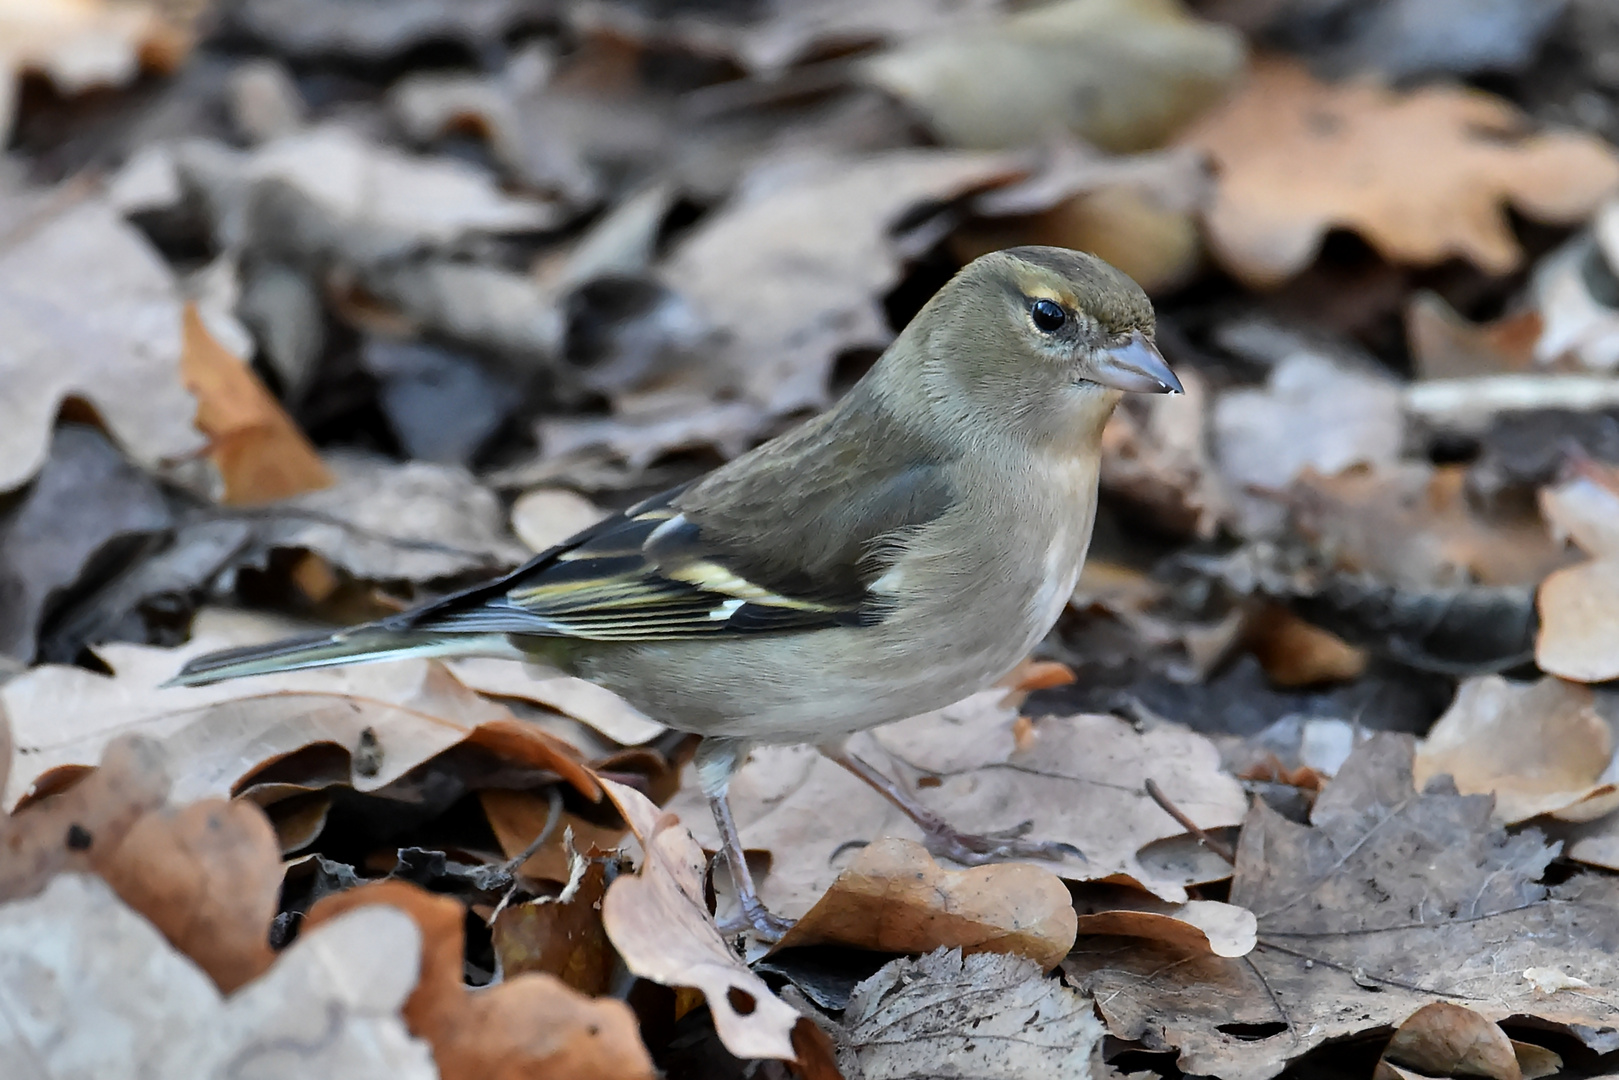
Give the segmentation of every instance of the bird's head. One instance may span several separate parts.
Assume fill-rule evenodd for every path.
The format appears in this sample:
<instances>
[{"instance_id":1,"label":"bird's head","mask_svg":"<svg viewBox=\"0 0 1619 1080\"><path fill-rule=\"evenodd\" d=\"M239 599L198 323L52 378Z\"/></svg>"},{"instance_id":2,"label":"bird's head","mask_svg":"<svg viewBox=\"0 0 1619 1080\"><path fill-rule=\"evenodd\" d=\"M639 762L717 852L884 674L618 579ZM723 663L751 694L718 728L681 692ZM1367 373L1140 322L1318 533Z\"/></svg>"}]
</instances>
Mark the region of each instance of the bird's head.
<instances>
[{"instance_id":1,"label":"bird's head","mask_svg":"<svg viewBox=\"0 0 1619 1080\"><path fill-rule=\"evenodd\" d=\"M933 380L950 383L950 397L961 393L974 401L974 413L995 415L1036 435L1062 438L1076 434L1096 435L1122 392L1167 393L1183 389L1155 345L1155 315L1148 297L1131 278L1095 256L1062 248L1028 246L996 251L974 260L931 300L905 333L914 340L905 352L923 355Z\"/></svg>"}]
</instances>

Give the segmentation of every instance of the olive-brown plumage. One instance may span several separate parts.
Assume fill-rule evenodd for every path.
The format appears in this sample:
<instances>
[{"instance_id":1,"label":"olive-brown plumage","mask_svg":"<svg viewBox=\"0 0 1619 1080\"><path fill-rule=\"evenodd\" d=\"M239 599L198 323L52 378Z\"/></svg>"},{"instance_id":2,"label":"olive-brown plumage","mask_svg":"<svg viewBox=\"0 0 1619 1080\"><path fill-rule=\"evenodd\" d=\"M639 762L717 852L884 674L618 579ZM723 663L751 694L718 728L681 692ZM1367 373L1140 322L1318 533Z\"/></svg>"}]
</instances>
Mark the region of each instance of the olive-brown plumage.
<instances>
[{"instance_id":1,"label":"olive-brown plumage","mask_svg":"<svg viewBox=\"0 0 1619 1080\"><path fill-rule=\"evenodd\" d=\"M723 797L730 773L752 742L810 741L829 747L846 734L949 704L1000 679L1051 629L1076 585L1094 520L1102 428L1123 391L1166 392L1180 387L1153 345L1154 312L1139 286L1097 258L1063 249L1020 247L977 258L936 294L857 385L833 409L682 488L659 495L576 536L501 579L391 618L324 637L214 654L193 660L174 681L193 685L244 675L404 655L492 655L542 662L607 686L661 722L705 736L698 764L730 855L741 850ZM1018 852L1018 843L974 844L931 823L947 855ZM746 916L761 931L775 926L739 872Z\"/></svg>"}]
</instances>

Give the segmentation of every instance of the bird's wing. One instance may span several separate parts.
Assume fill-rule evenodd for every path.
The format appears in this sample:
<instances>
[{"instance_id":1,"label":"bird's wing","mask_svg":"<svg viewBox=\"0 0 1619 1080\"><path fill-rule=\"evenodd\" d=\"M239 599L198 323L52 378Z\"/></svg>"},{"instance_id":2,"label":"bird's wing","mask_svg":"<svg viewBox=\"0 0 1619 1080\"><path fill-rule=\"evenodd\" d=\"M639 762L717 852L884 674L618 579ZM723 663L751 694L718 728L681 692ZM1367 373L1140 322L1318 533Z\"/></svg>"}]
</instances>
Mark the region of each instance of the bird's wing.
<instances>
[{"instance_id":1,"label":"bird's wing","mask_svg":"<svg viewBox=\"0 0 1619 1080\"><path fill-rule=\"evenodd\" d=\"M639 641L874 624L887 612L884 599L868 587L890 566L904 535L942 513L951 501L947 473L936 465L912 462L886 469L891 475L874 484L869 473L856 498L816 483L816 477L770 471L773 499L762 488L746 498L705 496L706 482L671 490L609 518L497 580L382 622L389 629L460 634L501 633L604 640Z\"/></svg>"}]
</instances>

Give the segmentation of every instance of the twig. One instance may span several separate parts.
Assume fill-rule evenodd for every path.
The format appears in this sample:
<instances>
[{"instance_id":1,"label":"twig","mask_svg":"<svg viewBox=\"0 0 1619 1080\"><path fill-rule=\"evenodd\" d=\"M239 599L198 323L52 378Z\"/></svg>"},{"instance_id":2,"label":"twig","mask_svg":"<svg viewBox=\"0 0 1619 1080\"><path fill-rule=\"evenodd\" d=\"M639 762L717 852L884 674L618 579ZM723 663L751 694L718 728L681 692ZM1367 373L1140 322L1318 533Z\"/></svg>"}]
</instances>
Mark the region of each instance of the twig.
<instances>
[{"instance_id":1,"label":"twig","mask_svg":"<svg viewBox=\"0 0 1619 1080\"><path fill-rule=\"evenodd\" d=\"M562 820L562 795L557 785L553 784L549 789L548 815L545 824L537 836L522 851L501 865L498 869L510 877L510 884L488 920L489 925L493 925L495 918L509 903L518 885L517 876L518 870L549 840Z\"/></svg>"},{"instance_id":2,"label":"twig","mask_svg":"<svg viewBox=\"0 0 1619 1080\"><path fill-rule=\"evenodd\" d=\"M1148 778L1145 782L1145 790L1155 803L1197 839L1205 847L1231 865L1235 867L1236 855L1227 844L1213 837L1171 802L1154 780Z\"/></svg>"}]
</instances>

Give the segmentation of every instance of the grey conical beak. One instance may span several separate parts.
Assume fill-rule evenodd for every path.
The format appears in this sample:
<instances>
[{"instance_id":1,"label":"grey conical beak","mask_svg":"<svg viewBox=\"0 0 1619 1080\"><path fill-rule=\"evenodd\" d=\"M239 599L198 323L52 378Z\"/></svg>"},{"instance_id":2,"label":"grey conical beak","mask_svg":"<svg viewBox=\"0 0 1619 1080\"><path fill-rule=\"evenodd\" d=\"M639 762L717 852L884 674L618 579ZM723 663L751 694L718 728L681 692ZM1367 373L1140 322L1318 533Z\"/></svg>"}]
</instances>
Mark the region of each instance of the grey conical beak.
<instances>
[{"instance_id":1,"label":"grey conical beak","mask_svg":"<svg viewBox=\"0 0 1619 1080\"><path fill-rule=\"evenodd\" d=\"M1098 384L1128 392L1149 393L1184 393L1183 387L1155 345L1139 332L1132 332L1126 342L1098 354L1092 366L1089 378Z\"/></svg>"}]
</instances>

